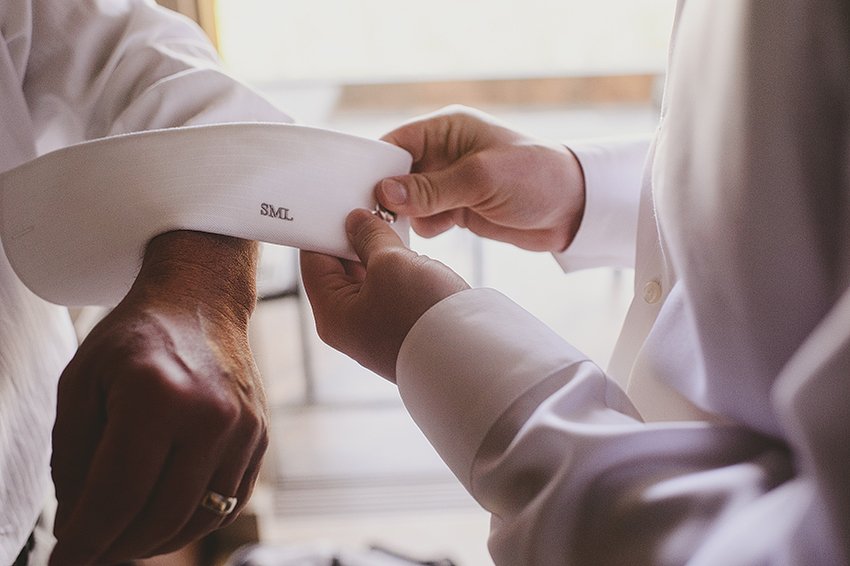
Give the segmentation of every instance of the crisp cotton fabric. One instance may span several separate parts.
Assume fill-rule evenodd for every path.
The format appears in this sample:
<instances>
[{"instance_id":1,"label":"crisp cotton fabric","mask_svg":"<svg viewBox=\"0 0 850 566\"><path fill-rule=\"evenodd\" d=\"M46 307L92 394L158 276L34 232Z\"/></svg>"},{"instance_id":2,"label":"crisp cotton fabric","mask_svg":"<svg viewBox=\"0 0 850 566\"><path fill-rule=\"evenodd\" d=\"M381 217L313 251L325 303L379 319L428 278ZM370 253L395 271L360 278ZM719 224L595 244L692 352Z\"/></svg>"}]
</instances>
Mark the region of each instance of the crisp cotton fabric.
<instances>
[{"instance_id":1,"label":"crisp cotton fabric","mask_svg":"<svg viewBox=\"0 0 850 566\"><path fill-rule=\"evenodd\" d=\"M0 3L0 172L15 167L49 150L84 140L145 129L234 121L291 121L285 114L223 73L214 49L193 24L144 0L6 0ZM58 377L75 350L75 336L67 311L36 298L15 277L4 256L0 253L0 565L12 564L33 528L49 487L50 432L55 412L55 390Z\"/></svg>"},{"instance_id":2,"label":"crisp cotton fabric","mask_svg":"<svg viewBox=\"0 0 850 566\"><path fill-rule=\"evenodd\" d=\"M407 151L388 143L318 128L278 123L230 123L156 130L108 137L59 149L0 175L0 237L5 243L6 256L21 281L41 298L62 306L115 305L128 293L140 269L147 244L156 235L175 230L194 230L293 247L358 260L345 234L345 217L356 208L376 209L375 186L381 179L409 173L412 157ZM399 217L391 225L405 244L409 242L409 219Z\"/></svg>"},{"instance_id":3,"label":"crisp cotton fabric","mask_svg":"<svg viewBox=\"0 0 850 566\"><path fill-rule=\"evenodd\" d=\"M637 210L639 205L642 172L652 137L649 135L570 142L569 147L579 160L588 190L581 225L568 250L554 256L565 272L597 267L611 267L634 268L637 225Z\"/></svg>"},{"instance_id":4,"label":"crisp cotton fabric","mask_svg":"<svg viewBox=\"0 0 850 566\"><path fill-rule=\"evenodd\" d=\"M689 0L679 3L660 122L652 143L575 145L588 179L588 210L573 247L557 258L562 265L628 264L628 234L615 225L631 213L635 247L635 296L608 371L602 370L497 291L478 288L457 294L432 307L413 327L401 349L397 368L398 386L411 414L462 482L492 515L490 550L497 565L653 565L726 566L847 564L850 535L850 408L850 210L850 12L842 2Z\"/></svg>"}]
</instances>

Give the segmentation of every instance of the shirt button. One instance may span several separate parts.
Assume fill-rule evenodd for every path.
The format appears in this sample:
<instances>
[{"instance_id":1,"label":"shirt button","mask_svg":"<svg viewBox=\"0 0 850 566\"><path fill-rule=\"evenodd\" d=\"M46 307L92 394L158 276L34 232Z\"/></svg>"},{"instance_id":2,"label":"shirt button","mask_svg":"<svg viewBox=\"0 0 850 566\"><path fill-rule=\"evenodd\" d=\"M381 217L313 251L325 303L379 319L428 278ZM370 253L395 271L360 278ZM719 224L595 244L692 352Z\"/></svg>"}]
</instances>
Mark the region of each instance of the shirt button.
<instances>
[{"instance_id":1,"label":"shirt button","mask_svg":"<svg viewBox=\"0 0 850 566\"><path fill-rule=\"evenodd\" d=\"M644 300L649 304L654 304L658 302L661 298L662 294L662 289L659 283L655 281L650 281L644 286L643 293Z\"/></svg>"}]
</instances>

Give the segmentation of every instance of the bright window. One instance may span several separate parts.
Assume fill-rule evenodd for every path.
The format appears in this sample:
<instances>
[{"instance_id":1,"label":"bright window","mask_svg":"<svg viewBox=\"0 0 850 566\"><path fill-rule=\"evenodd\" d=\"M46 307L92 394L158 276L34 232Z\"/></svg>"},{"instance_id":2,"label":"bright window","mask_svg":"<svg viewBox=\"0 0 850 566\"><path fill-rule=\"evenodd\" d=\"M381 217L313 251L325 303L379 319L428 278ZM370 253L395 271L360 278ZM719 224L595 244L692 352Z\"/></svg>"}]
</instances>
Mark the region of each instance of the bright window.
<instances>
[{"instance_id":1,"label":"bright window","mask_svg":"<svg viewBox=\"0 0 850 566\"><path fill-rule=\"evenodd\" d=\"M654 74L661 74L676 0L427 0L217 0L219 47L231 70L242 79L258 84L305 81L349 84L439 80Z\"/></svg>"}]
</instances>

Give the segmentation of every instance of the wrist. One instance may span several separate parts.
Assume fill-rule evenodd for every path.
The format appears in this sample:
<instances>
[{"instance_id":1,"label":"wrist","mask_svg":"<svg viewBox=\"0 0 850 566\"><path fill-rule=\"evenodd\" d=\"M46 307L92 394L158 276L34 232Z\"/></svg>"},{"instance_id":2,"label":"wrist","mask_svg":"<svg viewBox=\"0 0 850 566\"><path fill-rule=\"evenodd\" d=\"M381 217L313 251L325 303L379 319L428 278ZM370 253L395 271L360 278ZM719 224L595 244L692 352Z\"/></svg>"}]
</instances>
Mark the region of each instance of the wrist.
<instances>
[{"instance_id":1,"label":"wrist","mask_svg":"<svg viewBox=\"0 0 850 566\"><path fill-rule=\"evenodd\" d=\"M576 155L568 146L560 145L564 159L564 184L566 195L566 201L569 205L565 219L566 233L567 238L560 249L555 250L556 254L565 251L576 237L583 218L586 202L586 186L584 172L580 161Z\"/></svg>"},{"instance_id":2,"label":"wrist","mask_svg":"<svg viewBox=\"0 0 850 566\"><path fill-rule=\"evenodd\" d=\"M257 242L232 237L194 231L175 231L160 235L151 240L147 246L139 274L131 292L152 295L156 298L167 297L172 300L190 301L214 306L216 310L235 321L246 325L257 301L256 276L259 254Z\"/></svg>"}]
</instances>

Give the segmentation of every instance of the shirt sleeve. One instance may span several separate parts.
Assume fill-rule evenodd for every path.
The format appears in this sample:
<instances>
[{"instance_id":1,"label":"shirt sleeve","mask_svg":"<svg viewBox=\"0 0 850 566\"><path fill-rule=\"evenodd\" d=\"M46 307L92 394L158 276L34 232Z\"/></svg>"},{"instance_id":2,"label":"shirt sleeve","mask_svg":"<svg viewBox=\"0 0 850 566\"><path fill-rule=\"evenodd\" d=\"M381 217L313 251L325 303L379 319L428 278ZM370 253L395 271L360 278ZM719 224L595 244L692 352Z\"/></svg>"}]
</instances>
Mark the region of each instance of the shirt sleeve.
<instances>
[{"instance_id":1,"label":"shirt sleeve","mask_svg":"<svg viewBox=\"0 0 850 566\"><path fill-rule=\"evenodd\" d=\"M97 2L84 2L77 0L33 0L32 5L32 39L24 89L41 153L80 141L135 131L209 123L265 121L290 122L290 118L256 92L228 75L217 53L200 28L187 18L156 5L152 0L120 0Z\"/></svg>"},{"instance_id":2,"label":"shirt sleeve","mask_svg":"<svg viewBox=\"0 0 850 566\"><path fill-rule=\"evenodd\" d=\"M584 175L586 191L586 203L581 225L571 245L563 252L553 255L565 272L601 266L634 268L638 211L645 162L652 135L594 140L578 141L566 144L579 161Z\"/></svg>"},{"instance_id":3,"label":"shirt sleeve","mask_svg":"<svg viewBox=\"0 0 850 566\"><path fill-rule=\"evenodd\" d=\"M603 371L508 299L494 290L474 289L451 296L431 309L416 323L403 344L397 364L398 388L411 415L462 483L492 515L489 548L497 566L633 564L651 566L662 564L761 564L760 557L789 558L819 555L815 563L832 564L828 546L815 544L831 528L808 478L794 476L794 464L787 445L733 423L679 422L643 423L624 393Z\"/></svg>"}]
</instances>

